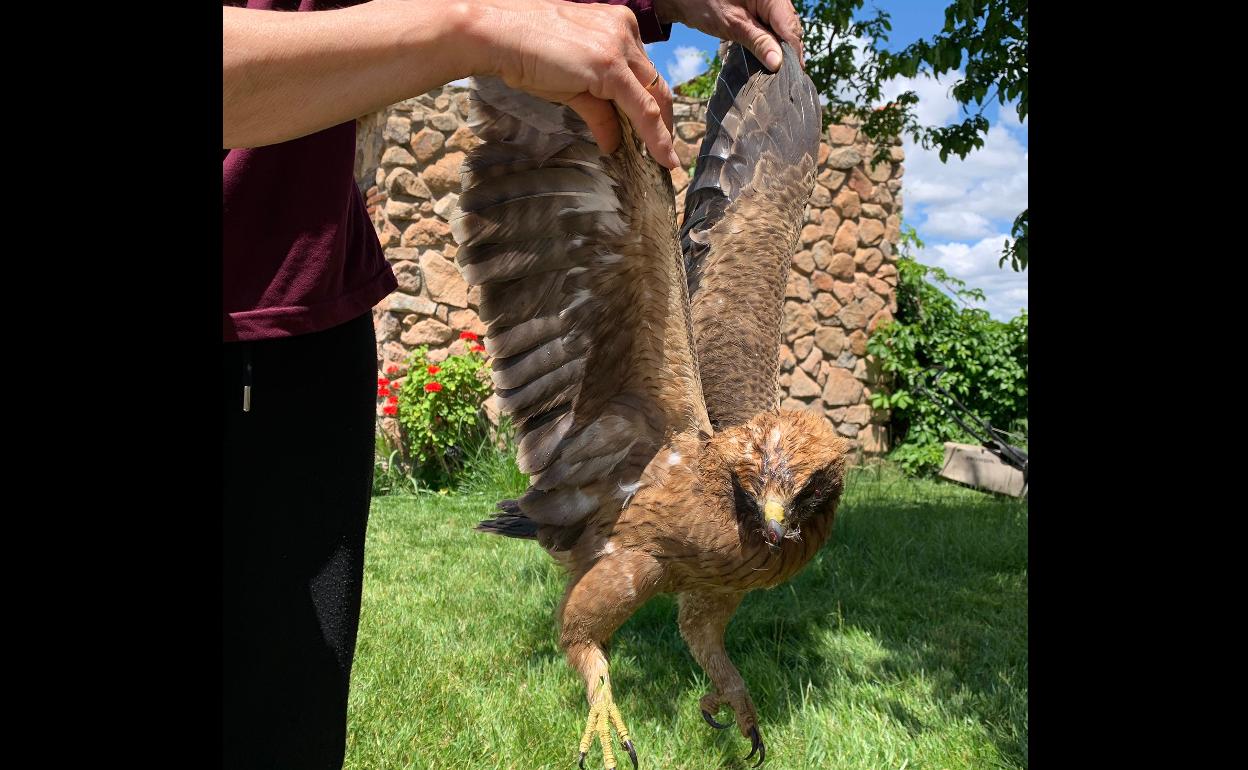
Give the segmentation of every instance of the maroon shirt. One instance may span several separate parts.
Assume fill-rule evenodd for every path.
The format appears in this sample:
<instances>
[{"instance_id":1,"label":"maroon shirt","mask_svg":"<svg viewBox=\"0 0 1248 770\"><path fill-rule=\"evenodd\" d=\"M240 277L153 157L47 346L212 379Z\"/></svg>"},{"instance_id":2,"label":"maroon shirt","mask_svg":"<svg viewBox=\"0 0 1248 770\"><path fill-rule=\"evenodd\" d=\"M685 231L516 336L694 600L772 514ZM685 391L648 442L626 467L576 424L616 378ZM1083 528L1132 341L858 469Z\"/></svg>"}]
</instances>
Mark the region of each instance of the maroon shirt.
<instances>
[{"instance_id":1,"label":"maroon shirt","mask_svg":"<svg viewBox=\"0 0 1248 770\"><path fill-rule=\"evenodd\" d=\"M571 0L569 1L584 3L599 2L616 5L625 5L632 10L637 19L641 38L644 43L666 41L670 38L671 23L660 23L657 13L654 7L655 0Z\"/></svg>"},{"instance_id":2,"label":"maroon shirt","mask_svg":"<svg viewBox=\"0 0 1248 770\"><path fill-rule=\"evenodd\" d=\"M329 329L362 315L398 287L354 179L355 120L301 138L256 149L234 149L223 153L223 224L222 278L224 341L257 340L313 333ZM667 39L671 25L660 25L651 0L573 0L627 5L636 13L644 42ZM252 9L314 11L360 4L361 0L247 0L245 6ZM235 0L222 5L243 6L243 0Z\"/></svg>"},{"instance_id":3,"label":"maroon shirt","mask_svg":"<svg viewBox=\"0 0 1248 770\"><path fill-rule=\"evenodd\" d=\"M255 149L233 149L223 155L223 336L225 341L265 339L312 333L332 328L362 315L397 287L397 282L386 260L354 178L355 120L298 139ZM355 4L360 0L343 2L248 0L247 8L308 11ZM222 4L242 6L242 1Z\"/></svg>"}]
</instances>

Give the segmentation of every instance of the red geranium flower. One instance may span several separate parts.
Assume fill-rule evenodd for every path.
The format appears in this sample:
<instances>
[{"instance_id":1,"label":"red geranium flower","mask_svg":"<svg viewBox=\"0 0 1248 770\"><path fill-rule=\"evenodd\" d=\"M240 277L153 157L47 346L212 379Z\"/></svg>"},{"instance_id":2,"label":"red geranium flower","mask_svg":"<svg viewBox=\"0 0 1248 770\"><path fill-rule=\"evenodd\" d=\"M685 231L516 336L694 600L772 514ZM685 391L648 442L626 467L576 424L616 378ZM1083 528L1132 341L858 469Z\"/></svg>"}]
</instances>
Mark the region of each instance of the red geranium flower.
<instances>
[{"instance_id":1,"label":"red geranium flower","mask_svg":"<svg viewBox=\"0 0 1248 770\"><path fill-rule=\"evenodd\" d=\"M397 406L393 405L389 405L384 407L383 408L383 413L392 416L397 414Z\"/></svg>"},{"instance_id":2,"label":"red geranium flower","mask_svg":"<svg viewBox=\"0 0 1248 770\"><path fill-rule=\"evenodd\" d=\"M399 370L396 365L390 365L386 370L387 374L392 374L390 375L396 374Z\"/></svg>"},{"instance_id":3,"label":"red geranium flower","mask_svg":"<svg viewBox=\"0 0 1248 770\"><path fill-rule=\"evenodd\" d=\"M437 382L430 382L425 385L424 389L429 392L440 392L443 388L442 384Z\"/></svg>"},{"instance_id":4,"label":"red geranium flower","mask_svg":"<svg viewBox=\"0 0 1248 770\"><path fill-rule=\"evenodd\" d=\"M462 331L459 337L460 339L469 340L473 341L478 340L478 336L474 333L469 331Z\"/></svg>"},{"instance_id":5,"label":"red geranium flower","mask_svg":"<svg viewBox=\"0 0 1248 770\"><path fill-rule=\"evenodd\" d=\"M440 367L435 365L427 366L427 370L430 375L435 375L441 371Z\"/></svg>"},{"instance_id":6,"label":"red geranium flower","mask_svg":"<svg viewBox=\"0 0 1248 770\"><path fill-rule=\"evenodd\" d=\"M485 352L486 348L482 345L478 344L473 346L470 350L473 352Z\"/></svg>"},{"instance_id":7,"label":"red geranium flower","mask_svg":"<svg viewBox=\"0 0 1248 770\"><path fill-rule=\"evenodd\" d=\"M377 395L380 397L385 396L390 396L390 391L385 387L379 387Z\"/></svg>"},{"instance_id":8,"label":"red geranium flower","mask_svg":"<svg viewBox=\"0 0 1248 770\"><path fill-rule=\"evenodd\" d=\"M392 395L387 399L389 404L397 404L398 402L398 396L394 395Z\"/></svg>"},{"instance_id":9,"label":"red geranium flower","mask_svg":"<svg viewBox=\"0 0 1248 770\"><path fill-rule=\"evenodd\" d=\"M377 383L380 386L388 386L390 382L387 378L378 378Z\"/></svg>"}]
</instances>

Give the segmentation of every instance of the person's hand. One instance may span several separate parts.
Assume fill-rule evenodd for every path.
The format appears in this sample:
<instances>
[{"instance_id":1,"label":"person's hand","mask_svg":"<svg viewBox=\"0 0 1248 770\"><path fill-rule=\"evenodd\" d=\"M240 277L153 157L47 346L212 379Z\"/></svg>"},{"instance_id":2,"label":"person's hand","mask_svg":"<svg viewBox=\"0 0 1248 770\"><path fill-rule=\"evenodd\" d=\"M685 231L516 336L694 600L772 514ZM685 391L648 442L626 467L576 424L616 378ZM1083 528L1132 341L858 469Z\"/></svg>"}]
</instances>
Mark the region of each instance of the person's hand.
<instances>
[{"instance_id":1,"label":"person's hand","mask_svg":"<svg viewBox=\"0 0 1248 770\"><path fill-rule=\"evenodd\" d=\"M468 55L476 57L469 66L472 73L498 75L510 86L550 101L565 104L584 119L603 153L613 153L620 143L620 124L612 102L628 117L656 160L669 169L679 165L671 137L672 109L670 89L645 53L634 14L624 6L569 3L562 0L482 0L471 5L471 19L466 26Z\"/></svg>"},{"instance_id":2,"label":"person's hand","mask_svg":"<svg viewBox=\"0 0 1248 770\"><path fill-rule=\"evenodd\" d=\"M772 71L777 70L782 62L781 48L776 36L789 43L798 54L799 65L804 66L804 53L801 38L801 24L790 0L655 0L655 9L661 21L682 23L713 36L738 42L749 50Z\"/></svg>"}]
</instances>

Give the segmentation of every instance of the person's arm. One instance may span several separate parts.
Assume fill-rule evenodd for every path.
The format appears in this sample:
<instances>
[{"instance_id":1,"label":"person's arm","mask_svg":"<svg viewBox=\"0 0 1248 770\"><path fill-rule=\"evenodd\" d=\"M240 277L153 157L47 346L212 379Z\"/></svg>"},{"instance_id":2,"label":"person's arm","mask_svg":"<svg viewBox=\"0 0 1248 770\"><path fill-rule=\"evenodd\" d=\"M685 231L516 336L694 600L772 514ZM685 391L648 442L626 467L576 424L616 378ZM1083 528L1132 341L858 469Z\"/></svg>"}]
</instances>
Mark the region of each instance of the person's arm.
<instances>
[{"instance_id":1,"label":"person's arm","mask_svg":"<svg viewBox=\"0 0 1248 770\"><path fill-rule=\"evenodd\" d=\"M655 6L656 0L569 0L570 2L585 3L601 3L626 6L632 11L637 19L640 33L643 43L663 42L670 39L671 23L660 19Z\"/></svg>"},{"instance_id":2,"label":"person's arm","mask_svg":"<svg viewBox=\"0 0 1248 770\"><path fill-rule=\"evenodd\" d=\"M716 37L736 41L749 50L772 71L777 71L782 61L782 54L777 36L791 44L798 55L799 63L804 66L804 53L801 39L802 29L791 0L629 0L652 4L661 23L679 22Z\"/></svg>"},{"instance_id":3,"label":"person's arm","mask_svg":"<svg viewBox=\"0 0 1248 770\"><path fill-rule=\"evenodd\" d=\"M302 13L223 7L223 147L254 147L277 143L318 131L435 87L465 74L466 62L458 60L464 52L461 46L436 44L439 40L450 39L464 23L460 4L435 14L431 3L399 3L382 0L345 9Z\"/></svg>"},{"instance_id":4,"label":"person's arm","mask_svg":"<svg viewBox=\"0 0 1248 770\"><path fill-rule=\"evenodd\" d=\"M630 119L656 159L671 169L679 164L664 117L670 115L670 94L665 84L646 90L656 71L645 55L633 13L620 6L574 4L558 0L489 0L443 3L432 0L378 0L341 10L295 13L223 7L223 148L254 147L290 140L333 126L468 75L497 75L511 86L569 106L584 118L604 152L613 152L621 138L612 100Z\"/></svg>"}]
</instances>

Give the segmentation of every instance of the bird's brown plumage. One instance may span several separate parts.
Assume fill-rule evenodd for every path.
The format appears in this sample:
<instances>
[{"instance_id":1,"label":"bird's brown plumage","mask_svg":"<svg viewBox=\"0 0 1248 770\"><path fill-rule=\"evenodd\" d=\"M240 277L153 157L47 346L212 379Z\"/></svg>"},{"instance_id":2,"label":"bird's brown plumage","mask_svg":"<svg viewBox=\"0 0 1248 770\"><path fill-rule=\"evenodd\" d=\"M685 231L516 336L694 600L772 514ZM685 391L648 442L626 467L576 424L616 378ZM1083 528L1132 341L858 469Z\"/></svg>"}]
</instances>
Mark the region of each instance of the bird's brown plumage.
<instances>
[{"instance_id":1,"label":"bird's brown plumage","mask_svg":"<svg viewBox=\"0 0 1248 770\"><path fill-rule=\"evenodd\" d=\"M732 706L740 729L762 750L752 701L722 646L723 630L745 591L780 584L808 562L828 535L842 488L845 444L818 415L777 409L776 380L784 288L806 201L813 185L820 119L813 88L787 47L781 71L769 75L744 48L729 48L686 207L686 225L678 240L670 176L649 157L623 117L623 146L610 157L600 156L586 127L571 111L511 90L497 80L477 80L472 95L470 125L485 142L468 156L453 231L461 246L457 258L467 281L482 286L481 313L499 401L517 424L520 469L531 475L529 490L480 528L501 534L535 538L570 571L571 580L560 609L561 642L596 704L586 732L604 728L611 697L604 643L643 602L661 591L680 594L680 630L716 688L701 701L706 711Z\"/></svg>"},{"instance_id":2,"label":"bird's brown plumage","mask_svg":"<svg viewBox=\"0 0 1248 770\"><path fill-rule=\"evenodd\" d=\"M716 428L738 424L777 405L777 377L784 293L807 202L814 186L820 122L817 94L810 79L796 66L785 66L772 76L740 44L721 48L724 65L714 94L707 105L707 131L699 152L698 168L686 194L686 216L680 235L690 290L694 334L709 418Z\"/></svg>"}]
</instances>

